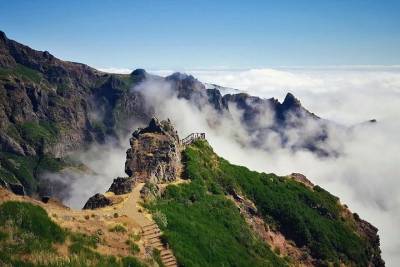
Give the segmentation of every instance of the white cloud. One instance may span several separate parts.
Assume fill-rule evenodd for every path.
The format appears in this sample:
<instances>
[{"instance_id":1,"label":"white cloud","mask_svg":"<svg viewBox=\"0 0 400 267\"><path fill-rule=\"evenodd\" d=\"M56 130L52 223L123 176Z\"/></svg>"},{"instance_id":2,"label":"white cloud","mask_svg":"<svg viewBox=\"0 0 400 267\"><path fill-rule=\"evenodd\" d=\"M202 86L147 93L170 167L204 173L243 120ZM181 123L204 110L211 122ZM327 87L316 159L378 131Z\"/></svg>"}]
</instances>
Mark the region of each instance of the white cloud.
<instances>
[{"instance_id":1,"label":"white cloud","mask_svg":"<svg viewBox=\"0 0 400 267\"><path fill-rule=\"evenodd\" d=\"M400 143L397 138L400 134L400 68L381 67L333 68L323 69L265 69L234 71L188 71L193 75L203 81L244 90L251 94L269 98L278 96L281 100L288 90L293 92L309 110L325 118L350 125L374 118L379 119L377 124L356 126L350 134L345 134L338 128L332 127L328 130L334 138L330 139L329 145L343 149L343 155L337 158L319 158L308 152L302 151L295 153L279 145L279 136L269 136L262 147L269 147L269 152L242 145L247 143L248 137L238 119L240 111L214 124L207 123L216 117L212 110L205 107L200 111L192 106L187 101L160 95L156 85L147 86L147 101L154 104L157 113L165 117L170 117L176 124L180 134L185 134L195 131L205 131L211 144L220 155L234 163L244 165L255 170L278 173L282 175L294 172L303 172L314 182L341 198L342 202L348 204L351 210L378 227L381 238L381 247L388 266L400 266L400 178L398 166L400 159ZM308 124L303 132L289 131L288 135L294 141L301 140L311 130L315 131L319 125ZM260 119L270 120L268 115Z\"/></svg>"},{"instance_id":2,"label":"white cloud","mask_svg":"<svg viewBox=\"0 0 400 267\"><path fill-rule=\"evenodd\" d=\"M206 132L207 138L217 153L235 164L245 165L251 169L284 175L294 172L304 173L315 183L320 185L341 198L342 202L348 204L351 210L378 227L381 238L381 246L387 266L400 266L400 177L397 165L400 161L400 143L397 138L400 134L400 67L363 67L300 68L263 69L228 71L219 70L213 71L197 70L188 72L202 81L247 91L251 94L268 98L275 97L282 99L288 91L294 93L309 110L325 118L349 125L373 118L379 119L377 124L356 126L351 133L345 133L336 127L329 127L329 134L334 137L329 140L329 147L340 148L344 153L338 158L320 158L307 151L293 152L281 146L279 135L270 135L263 138L261 148L267 148L268 152L248 145L256 136L249 136L240 121L242 112L230 105L231 114L226 114L219 118L213 109L205 104L200 110L184 99L177 99L167 83L147 82L133 90L141 90L147 103L152 106L161 119L170 118L182 137L192 132ZM101 175L94 179L101 179L93 185L91 175L83 178L84 183L90 185L90 190L82 195L81 186L73 187L73 194L79 197L80 203L95 192L103 192L115 177L123 174L127 138L122 138L121 148L108 147L96 148L83 156L84 162ZM287 133L290 142L300 142L312 131L318 131L319 124L308 123L299 131L290 128ZM257 122L261 126L268 126L273 118L268 108L258 118ZM166 70L153 72L165 76L173 72Z\"/></svg>"},{"instance_id":3,"label":"white cloud","mask_svg":"<svg viewBox=\"0 0 400 267\"><path fill-rule=\"evenodd\" d=\"M397 116L400 103L400 67L396 66L390 67L383 67L360 66L356 67L338 67L305 69L307 68L260 69L233 71L188 71L202 81L215 83L219 85L245 90L250 94L267 98L274 97L282 99L288 91L299 97L305 107L321 116L341 123L350 124L375 118L380 119Z\"/></svg>"},{"instance_id":4,"label":"white cloud","mask_svg":"<svg viewBox=\"0 0 400 267\"><path fill-rule=\"evenodd\" d=\"M132 72L132 69L124 68L105 67L106 68L96 68L99 70L103 72L119 74L128 74Z\"/></svg>"}]
</instances>

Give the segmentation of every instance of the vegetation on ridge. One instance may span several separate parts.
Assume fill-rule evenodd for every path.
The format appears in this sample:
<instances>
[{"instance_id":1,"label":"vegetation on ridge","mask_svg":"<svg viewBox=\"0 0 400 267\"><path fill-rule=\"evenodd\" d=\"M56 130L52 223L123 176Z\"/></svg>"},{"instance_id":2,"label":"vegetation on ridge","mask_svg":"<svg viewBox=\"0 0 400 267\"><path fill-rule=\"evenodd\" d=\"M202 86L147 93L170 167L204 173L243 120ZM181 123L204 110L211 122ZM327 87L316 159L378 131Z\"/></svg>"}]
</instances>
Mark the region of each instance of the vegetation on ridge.
<instances>
[{"instance_id":1,"label":"vegetation on ridge","mask_svg":"<svg viewBox=\"0 0 400 267\"><path fill-rule=\"evenodd\" d=\"M233 203L222 194L222 188L218 185L213 186L213 191L211 195L208 186L212 184L190 171L191 162L187 162L186 170L190 172L188 176L192 179L191 183L185 184L168 186L162 198L150 203L148 207L159 217L164 213L168 223L159 225L164 233L164 237L169 243L179 263L183 266L286 266L285 261L273 253L269 247L256 236L252 232ZM212 168L197 168L198 172L206 172Z\"/></svg>"},{"instance_id":2,"label":"vegetation on ridge","mask_svg":"<svg viewBox=\"0 0 400 267\"><path fill-rule=\"evenodd\" d=\"M38 206L25 202L8 201L0 205L0 266L39 267L49 266L52 267L84 267L88 266L109 267L145 267L146 265L132 256L120 258L102 255L94 250L99 242L98 236L88 236L84 234L71 232L61 228L49 218L45 210ZM69 256L60 256L55 245L67 245Z\"/></svg>"},{"instance_id":3,"label":"vegetation on ridge","mask_svg":"<svg viewBox=\"0 0 400 267\"><path fill-rule=\"evenodd\" d=\"M165 236L177 257L178 261L185 266L264 266L268 263L275 266L284 265L283 260L277 257L252 234L232 202L225 197L233 191L239 192L254 202L266 222L272 227L279 230L289 239L293 240L298 247L306 247L312 256L328 264L350 263L359 266L366 266L371 252L366 241L356 233L353 221L341 217L342 208L337 198L318 186L311 189L300 183L285 177L251 171L244 167L233 165L216 155L206 141L198 141L184 151L185 175L193 181L189 184L167 186L164 196L148 206L153 211L164 212L169 224L163 228Z\"/></svg>"}]
</instances>

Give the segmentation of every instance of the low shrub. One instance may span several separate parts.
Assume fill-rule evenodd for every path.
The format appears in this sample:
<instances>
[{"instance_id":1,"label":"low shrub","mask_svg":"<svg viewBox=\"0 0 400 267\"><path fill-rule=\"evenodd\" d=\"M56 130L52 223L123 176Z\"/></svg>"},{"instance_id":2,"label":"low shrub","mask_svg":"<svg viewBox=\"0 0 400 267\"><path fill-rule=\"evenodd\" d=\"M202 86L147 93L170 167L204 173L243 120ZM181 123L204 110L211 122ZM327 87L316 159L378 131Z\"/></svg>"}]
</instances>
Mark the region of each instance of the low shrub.
<instances>
[{"instance_id":1,"label":"low shrub","mask_svg":"<svg viewBox=\"0 0 400 267\"><path fill-rule=\"evenodd\" d=\"M123 225L119 224L116 225L109 229L110 232L125 233L127 232L127 230Z\"/></svg>"}]
</instances>

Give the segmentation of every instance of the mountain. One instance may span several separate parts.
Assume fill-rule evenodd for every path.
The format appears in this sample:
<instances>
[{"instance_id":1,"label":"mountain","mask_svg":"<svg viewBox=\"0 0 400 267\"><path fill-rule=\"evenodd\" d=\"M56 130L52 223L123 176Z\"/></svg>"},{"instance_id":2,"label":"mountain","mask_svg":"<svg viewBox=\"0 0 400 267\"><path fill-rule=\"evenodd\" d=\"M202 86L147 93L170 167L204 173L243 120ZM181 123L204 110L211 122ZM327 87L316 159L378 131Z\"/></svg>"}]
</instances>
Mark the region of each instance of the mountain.
<instances>
[{"instance_id":1,"label":"mountain","mask_svg":"<svg viewBox=\"0 0 400 267\"><path fill-rule=\"evenodd\" d=\"M166 78L150 74L142 69L138 69L127 75L111 74L102 72L83 64L59 60L48 52L37 51L8 38L0 31L0 183L16 192L33 195L46 193L48 181L41 181L40 176L46 172L56 172L66 167L77 165L68 159L68 155L79 150L83 150L94 143L104 143L129 133L133 125L142 125L155 115L155 109L144 97L140 90L132 90L145 82L156 81L168 84L177 99L185 99L201 111L204 107L209 106L217 112L209 120L217 121L227 116L234 116L232 110L237 109L242 113L240 120L248 135L250 140L236 140L242 145L260 147L261 143L272 134L280 136L281 145L294 150L305 149L310 150L322 156L332 155L336 151L330 151L318 145L327 138L326 122L304 108L292 94L288 93L282 104L276 98L264 99L243 93L222 95L216 84L211 88L190 75L175 73ZM299 136L304 135L305 127L311 122L320 124L314 134L307 133L307 141L289 141L289 132L295 130ZM273 114L273 121L266 123L263 118L266 113Z\"/></svg>"},{"instance_id":2,"label":"mountain","mask_svg":"<svg viewBox=\"0 0 400 267\"><path fill-rule=\"evenodd\" d=\"M180 138L171 121L160 121L153 117L147 127L137 129L132 135L126 155L125 169L128 176L115 178L108 191L103 194L98 193L87 201L83 210L71 210L51 198L39 201L0 189L0 263L16 266L203 266L385 266L380 256L379 239L376 228L353 213L334 196L302 175L296 173L286 176L255 172L241 166L234 165L217 155L208 143L204 134L194 134L184 139Z\"/></svg>"},{"instance_id":3,"label":"mountain","mask_svg":"<svg viewBox=\"0 0 400 267\"><path fill-rule=\"evenodd\" d=\"M216 154L206 140L204 133L191 135L186 139L181 139L171 121L158 121L154 116L166 117L152 101L155 95L149 95L149 87L160 86L158 93L167 90L169 99L183 101L201 114L205 114L209 128L217 127L226 119L239 122L246 135L245 139L234 132L234 138L240 145L270 151L264 141L273 137L283 147L293 151L307 150L321 157L337 156L340 150L329 147L329 128L333 124L308 111L293 94L288 93L282 103L274 98L266 99L235 91L230 92L217 85L204 84L191 75L175 73L166 77L156 76L139 69L125 75L105 73L83 64L59 60L48 52L37 51L10 39L0 31L0 265L11 266L254 266L385 266L380 254L379 239L376 228L353 213L334 196L309 180L303 175L295 173L285 176L255 172L230 163ZM69 189L68 181L43 179L44 174L72 170L95 172L70 155L85 150L95 144L117 144L137 126L146 126L136 130L130 138L125 165L126 177L109 177L111 185L106 193L99 192L88 199L83 210L74 210L65 206L59 201Z\"/></svg>"}]
</instances>

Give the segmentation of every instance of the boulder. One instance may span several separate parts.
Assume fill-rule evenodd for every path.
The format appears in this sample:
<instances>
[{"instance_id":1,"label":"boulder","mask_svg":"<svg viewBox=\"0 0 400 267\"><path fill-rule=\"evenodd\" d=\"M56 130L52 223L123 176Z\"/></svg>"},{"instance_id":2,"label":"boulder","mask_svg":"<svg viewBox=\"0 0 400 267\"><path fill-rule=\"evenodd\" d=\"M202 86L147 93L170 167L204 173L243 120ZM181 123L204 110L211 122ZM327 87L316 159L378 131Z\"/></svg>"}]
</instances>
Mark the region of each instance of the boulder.
<instances>
[{"instance_id":1,"label":"boulder","mask_svg":"<svg viewBox=\"0 0 400 267\"><path fill-rule=\"evenodd\" d=\"M8 182L5 182L0 176L0 187L7 188L8 188L7 183Z\"/></svg>"},{"instance_id":2,"label":"boulder","mask_svg":"<svg viewBox=\"0 0 400 267\"><path fill-rule=\"evenodd\" d=\"M96 193L98 194L96 194L90 198L88 200L84 206L83 209L95 209L104 207L108 206L112 204L112 202L111 200L107 198L102 194Z\"/></svg>"},{"instance_id":3,"label":"boulder","mask_svg":"<svg viewBox=\"0 0 400 267\"><path fill-rule=\"evenodd\" d=\"M108 191L111 192L112 192L116 195L119 195L126 194L132 191L132 188L134 184L134 180L130 178L119 177L115 179L114 178L113 182Z\"/></svg>"},{"instance_id":4,"label":"boulder","mask_svg":"<svg viewBox=\"0 0 400 267\"><path fill-rule=\"evenodd\" d=\"M19 143L15 141L15 140L4 133L0 133L0 149L6 152L14 153L21 156L25 156L25 154L24 150Z\"/></svg>"},{"instance_id":5,"label":"boulder","mask_svg":"<svg viewBox=\"0 0 400 267\"><path fill-rule=\"evenodd\" d=\"M298 173L293 173L289 175L289 177L296 181L301 183L305 185L310 188L313 188L314 186L314 185L305 175Z\"/></svg>"},{"instance_id":6,"label":"boulder","mask_svg":"<svg viewBox=\"0 0 400 267\"><path fill-rule=\"evenodd\" d=\"M9 188L14 194L23 196L26 195L25 189L24 189L23 185L15 183L8 183L8 186Z\"/></svg>"},{"instance_id":7,"label":"boulder","mask_svg":"<svg viewBox=\"0 0 400 267\"><path fill-rule=\"evenodd\" d=\"M146 182L147 181L154 183L166 182L175 180L180 173L180 162L179 137L169 120L159 122L155 117L150 122L148 127L135 131L130 140L130 147L127 151L127 157L125 165L125 172L136 181Z\"/></svg>"}]
</instances>

